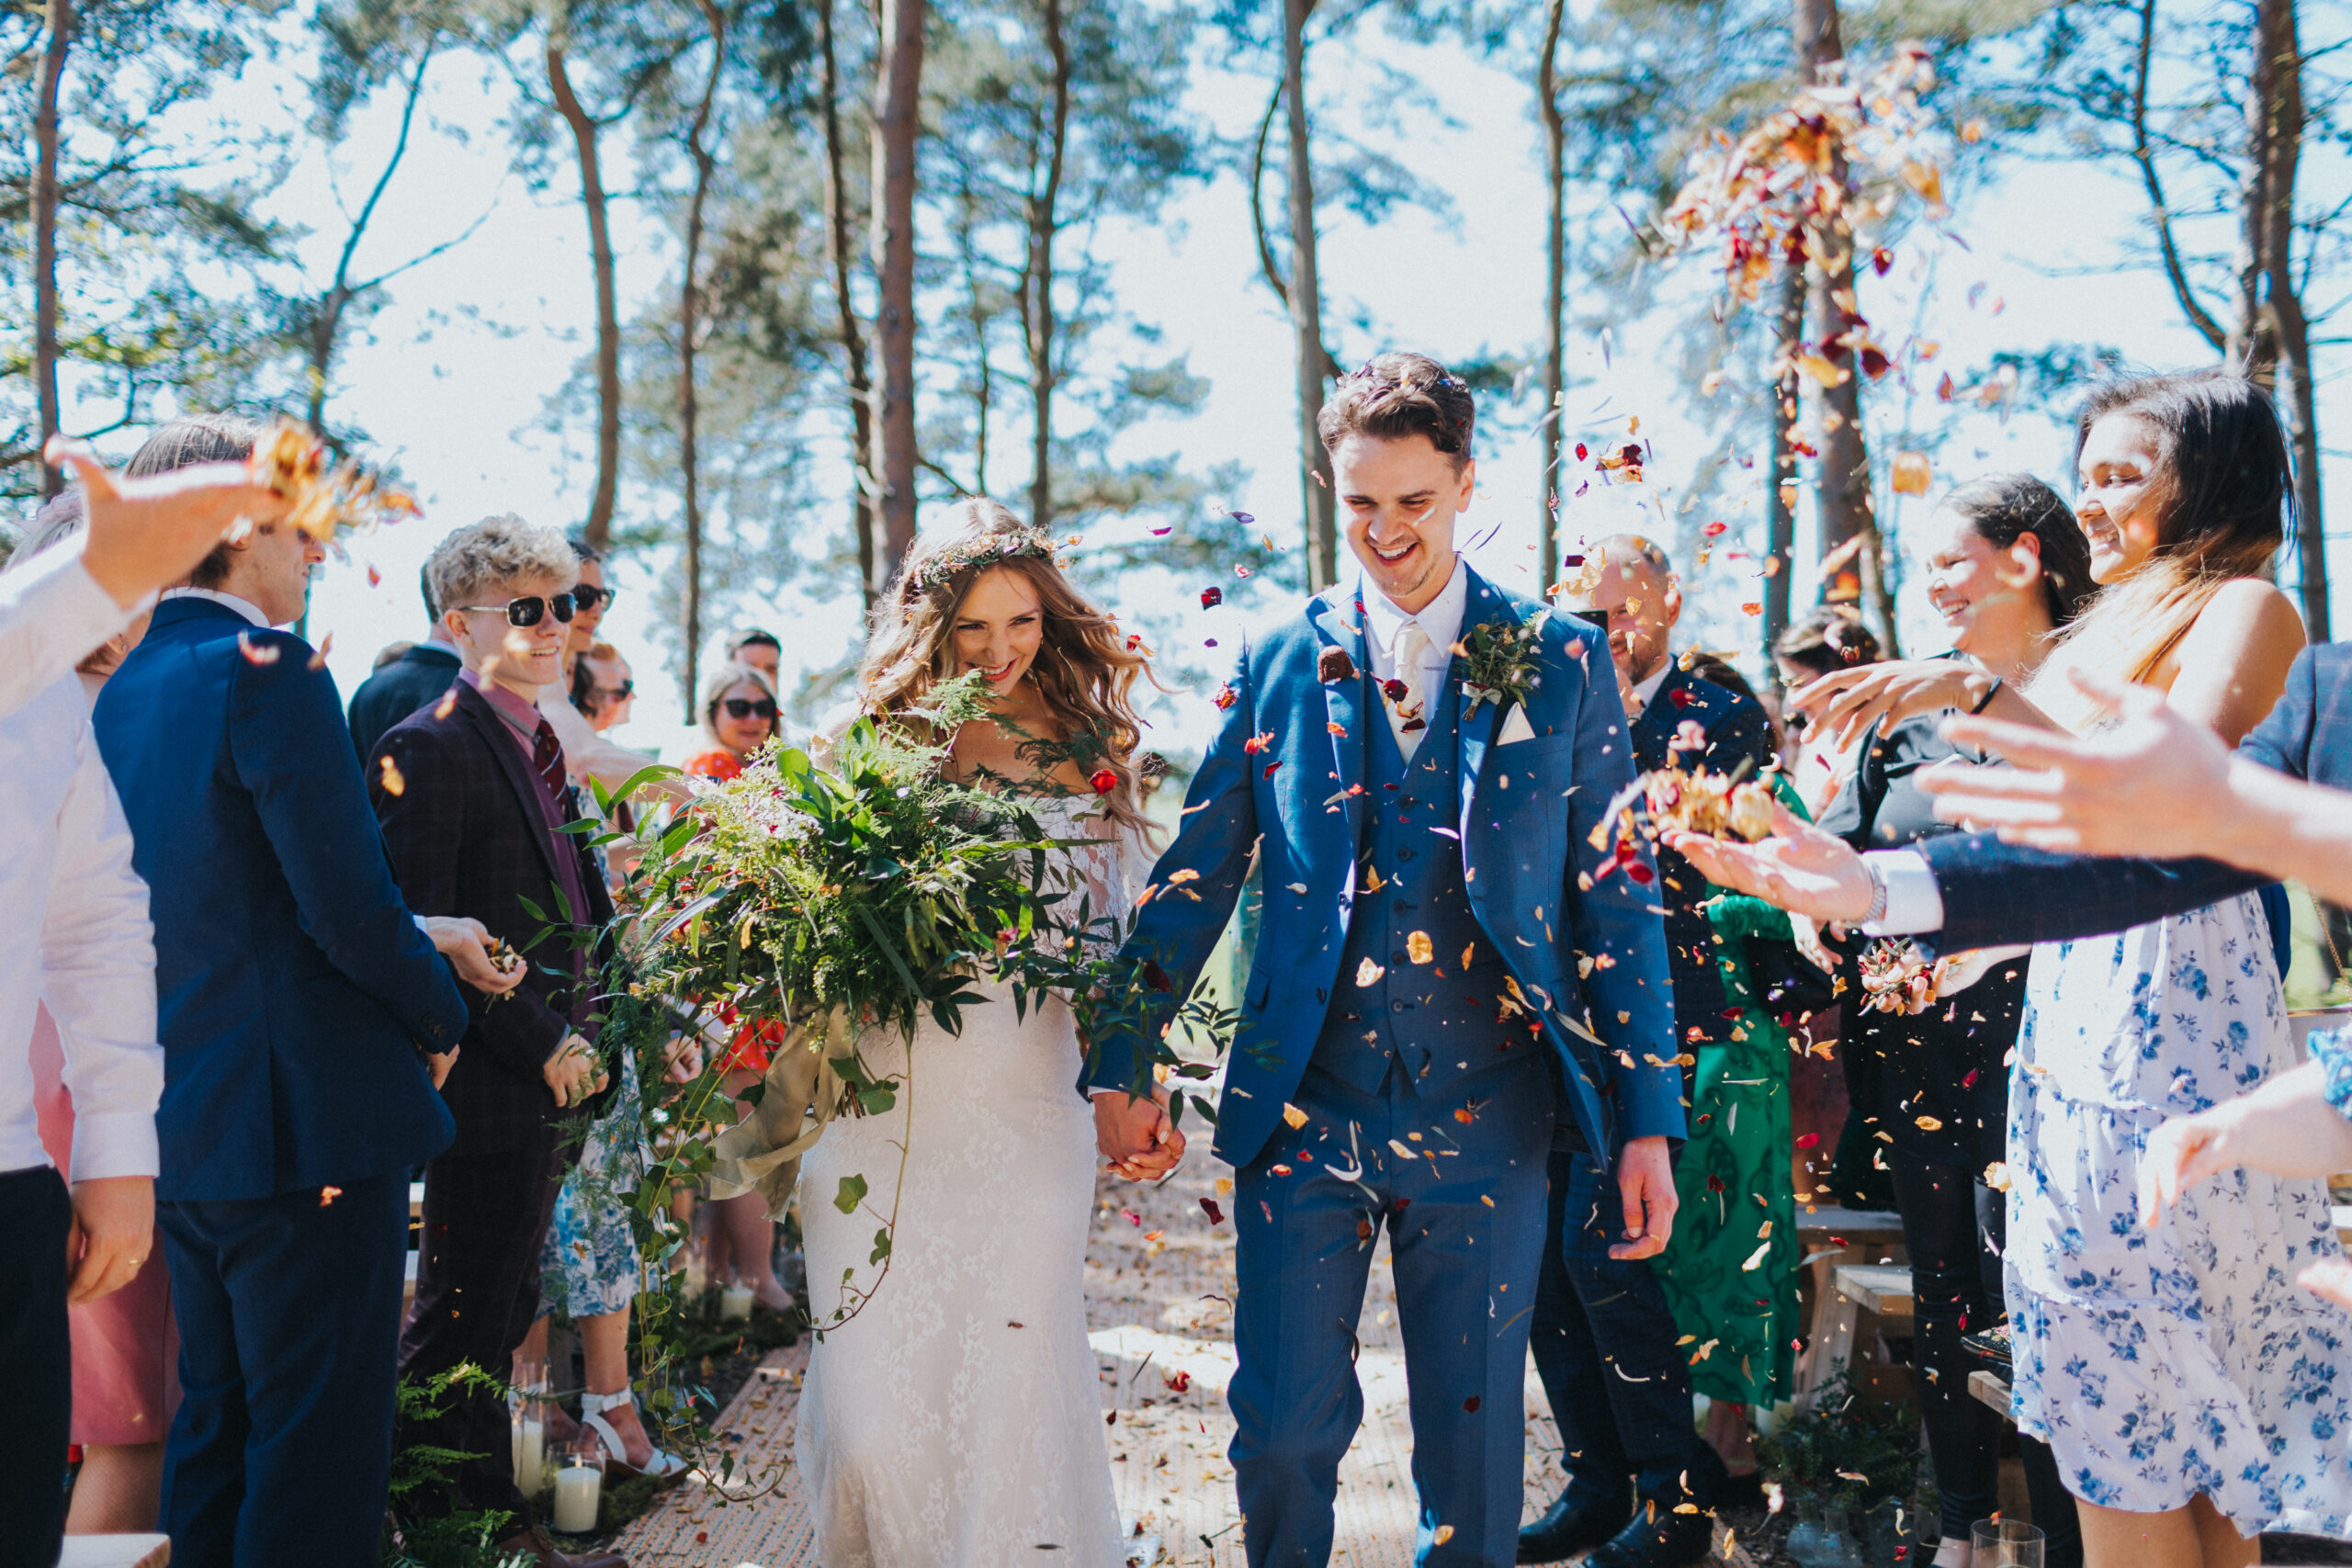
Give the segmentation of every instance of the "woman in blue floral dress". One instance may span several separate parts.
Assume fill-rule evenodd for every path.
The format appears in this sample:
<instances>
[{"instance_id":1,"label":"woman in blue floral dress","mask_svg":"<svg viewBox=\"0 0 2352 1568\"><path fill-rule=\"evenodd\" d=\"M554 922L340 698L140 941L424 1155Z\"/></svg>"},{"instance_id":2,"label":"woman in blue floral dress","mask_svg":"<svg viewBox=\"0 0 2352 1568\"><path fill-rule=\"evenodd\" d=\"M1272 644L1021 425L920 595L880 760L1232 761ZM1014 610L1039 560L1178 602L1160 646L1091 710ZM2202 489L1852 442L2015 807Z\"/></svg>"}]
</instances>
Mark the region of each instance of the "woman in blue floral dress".
<instances>
[{"instance_id":1,"label":"woman in blue floral dress","mask_svg":"<svg viewBox=\"0 0 2352 1568\"><path fill-rule=\"evenodd\" d=\"M2183 1195L2171 1224L2152 1232L2138 1217L2139 1167L2148 1137L2166 1118L2198 1113L2294 1066L2269 928L2258 898L2251 895L2115 935L2035 948L2009 1101L2007 1291L2015 1359L2012 1406L2019 1429L2048 1441L2080 1509L2087 1568L2241 1568L2256 1561L2256 1533L2288 1521L2335 1532L2352 1516L2352 1325L2292 1282L2302 1266L2338 1255L2322 1186L2246 1172ZM2093 392L2076 422L2077 513L2103 593L2063 635L2023 695L1982 674L1916 660L1830 676L1795 697L1830 728L1951 706L2081 733L2108 722L2065 673L2085 669L2164 689L2170 705L2235 744L2274 705L2303 637L2299 615L2266 576L2283 535L2289 462L2276 412L2260 389L2225 372L2125 380Z\"/></svg>"}]
</instances>

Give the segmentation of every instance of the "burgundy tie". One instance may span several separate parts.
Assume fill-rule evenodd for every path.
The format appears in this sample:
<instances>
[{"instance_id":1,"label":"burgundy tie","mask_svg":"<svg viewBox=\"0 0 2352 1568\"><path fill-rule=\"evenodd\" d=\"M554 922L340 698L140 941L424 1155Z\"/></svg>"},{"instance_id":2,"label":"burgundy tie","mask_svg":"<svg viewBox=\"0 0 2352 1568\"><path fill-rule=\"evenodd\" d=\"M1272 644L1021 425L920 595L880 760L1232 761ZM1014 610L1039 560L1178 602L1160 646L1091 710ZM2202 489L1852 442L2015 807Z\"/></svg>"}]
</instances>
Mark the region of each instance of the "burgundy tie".
<instances>
[{"instance_id":1,"label":"burgundy tie","mask_svg":"<svg viewBox=\"0 0 2352 1568\"><path fill-rule=\"evenodd\" d=\"M543 716L539 721L534 739L534 763L547 788L550 800L560 803L567 785L565 761L561 746L549 723Z\"/></svg>"}]
</instances>

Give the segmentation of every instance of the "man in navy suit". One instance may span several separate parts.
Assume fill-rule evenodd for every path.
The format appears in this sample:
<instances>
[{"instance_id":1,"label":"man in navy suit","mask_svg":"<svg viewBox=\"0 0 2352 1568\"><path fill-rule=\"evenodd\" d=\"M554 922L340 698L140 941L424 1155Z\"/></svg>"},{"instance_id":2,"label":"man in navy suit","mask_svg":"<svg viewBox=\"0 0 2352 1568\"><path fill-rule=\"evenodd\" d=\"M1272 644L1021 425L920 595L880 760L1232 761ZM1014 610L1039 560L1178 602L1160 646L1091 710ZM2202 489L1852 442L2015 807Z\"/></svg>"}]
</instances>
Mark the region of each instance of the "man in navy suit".
<instances>
[{"instance_id":1,"label":"man in navy suit","mask_svg":"<svg viewBox=\"0 0 2352 1568\"><path fill-rule=\"evenodd\" d=\"M1566 1484L1544 1515L1521 1532L1519 1562L1555 1562L1594 1549L1594 1568L1677 1568L1705 1556L1713 1543L1707 1516L1724 1476L1721 1459L1695 1435L1688 1370L1671 1312L1647 1258L1613 1258L1590 1158L1564 1137L1550 1156L1553 1213L1532 1324L1531 1348L1561 1434ZM1620 534L1589 546L1589 614L1604 618L1621 691L1627 696L1635 767L1644 773L1667 767L1756 777L1772 760L1770 720L1755 700L1692 674L1671 654L1670 637L1681 612L1681 592L1665 550L1644 536ZM1657 902L1665 909L1678 1052L1687 1055L1725 1031L1725 1003L1710 922L1700 907L1713 890L1679 854L1658 851Z\"/></svg>"},{"instance_id":2,"label":"man in navy suit","mask_svg":"<svg viewBox=\"0 0 2352 1568\"><path fill-rule=\"evenodd\" d=\"M1233 1459L1251 1564L1321 1565L1330 1555L1338 1465L1362 1417L1352 1350L1376 1232L1389 1230L1410 1389L1421 1562L1499 1565L1513 1562L1521 1507L1527 1324L1546 1224L1545 1158L1561 1119L1615 1178L1607 1197L1634 1252L1656 1252L1669 1233L1675 1196L1667 1145L1684 1132L1653 861L1602 831L1607 803L1634 778L1623 707L1597 632L1504 593L1455 557L1454 517L1473 499L1472 398L1464 383L1419 355L1386 354L1345 379L1319 417L1358 572L1246 651L1218 702L1224 712L1122 958L1163 1003L1184 995L1227 925L1254 861L1262 873L1265 906L1217 1121L1217 1154L1235 1165L1238 1279ZM1156 1015L1102 1032L1086 1076L1103 1153L1121 1168L1148 1169L1182 1148L1151 1076ZM1513 676L1483 649L1523 635L1525 668Z\"/></svg>"},{"instance_id":3,"label":"man in navy suit","mask_svg":"<svg viewBox=\"0 0 2352 1568\"><path fill-rule=\"evenodd\" d=\"M444 695L459 674L460 658L435 608L428 568L420 577L420 589L431 624L427 637L374 671L355 692L347 710L354 751L363 761L373 753L378 741L390 728Z\"/></svg>"},{"instance_id":4,"label":"man in navy suit","mask_svg":"<svg viewBox=\"0 0 2352 1568\"><path fill-rule=\"evenodd\" d=\"M360 1568L375 1563L387 1495L410 1170L449 1141L451 1120L435 1089L463 1030L467 1005L436 944L478 985L503 989L471 921L424 929L399 896L351 750L334 685L303 640L268 628L299 618L320 546L287 525L266 525L220 547L159 604L145 638L108 682L93 714L98 741L133 834L135 868L150 886L165 1085L158 1113L157 1216L172 1279L184 1399L169 1434L162 1519L180 1562L200 1568L275 1568L292 1562ZM132 475L248 454L259 429L241 420L205 417L164 427L131 463Z\"/></svg>"},{"instance_id":5,"label":"man in navy suit","mask_svg":"<svg viewBox=\"0 0 2352 1568\"><path fill-rule=\"evenodd\" d=\"M2204 836L2183 837L2175 812L2152 792L2147 818L2100 828L2106 847L2120 848L2143 836L2160 851L2203 846L2244 862L2064 852L2007 842L1991 833L1951 834L1907 849L1860 853L1792 818L1781 821L1777 836L1752 846L1670 835L1710 877L1814 918L1859 923L1867 934L1914 934L1946 953L2116 931L2236 896L2271 882L2280 844L2251 856L2238 852L2229 823ZM2241 743L2225 776L2249 791L2257 813L2276 811L2280 784L2292 779L2339 789L2352 787L2352 643L2308 647L2297 657L2278 705ZM2015 810L2018 800L2051 794L2051 781L2028 775L2007 781L1987 773L1922 782L1953 799L1939 803L1939 815L2014 817L2018 830L2050 814ZM2135 764L2127 749L2144 742L2153 716L2142 710L2140 732L2078 740L2017 733L2029 760L2052 761L2121 749L2126 772L2147 772L2177 750L2158 720L2153 754ZM1981 742L2011 738L2020 728L1955 717L1945 726L1953 739ZM2255 770L2285 776L2267 784Z\"/></svg>"}]
</instances>

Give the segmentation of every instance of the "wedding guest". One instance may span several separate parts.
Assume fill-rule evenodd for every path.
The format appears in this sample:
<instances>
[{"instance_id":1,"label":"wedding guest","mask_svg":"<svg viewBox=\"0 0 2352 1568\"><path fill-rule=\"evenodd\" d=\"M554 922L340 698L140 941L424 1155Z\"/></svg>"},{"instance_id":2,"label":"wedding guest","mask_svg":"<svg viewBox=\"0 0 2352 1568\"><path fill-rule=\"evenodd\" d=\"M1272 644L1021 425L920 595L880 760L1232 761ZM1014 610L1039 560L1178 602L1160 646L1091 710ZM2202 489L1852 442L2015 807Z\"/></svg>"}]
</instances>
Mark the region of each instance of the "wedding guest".
<instances>
[{"instance_id":1,"label":"wedding guest","mask_svg":"<svg viewBox=\"0 0 2352 1568\"><path fill-rule=\"evenodd\" d=\"M1964 991L1947 987L1948 1002L1914 1015L1849 1007L1838 1050L1861 1135L1888 1168L1912 1272L1917 1335L1912 1358L1941 1511L1941 1539L1933 1568L1969 1568L1973 1522L1996 1511L1999 1425L1966 1385L1974 1362L1962 1340L2001 1318L1999 1258L2006 1249L2001 1196L1985 1183L1986 1170L2005 1157L2010 1054L2017 1043L2026 995L2026 961L2015 955L1986 965ZM1927 564L1926 594L1952 636L1953 660L2028 686L2060 633L2096 593L2086 536L2064 501L2033 476L2009 473L1962 485L1944 499L1915 542ZM1964 755L1939 734L1939 712L1871 727L1860 740L1853 779L1824 812L1819 826L1859 849L1909 843L1955 830L1938 820L1917 782L1925 771ZM2026 1437L2023 1456L2048 1568L2075 1568L2083 1552L2074 1508L2045 1444ZM1866 944L1846 946L1849 1001L1860 991L1852 959Z\"/></svg>"},{"instance_id":2,"label":"wedding guest","mask_svg":"<svg viewBox=\"0 0 2352 1568\"><path fill-rule=\"evenodd\" d=\"M90 517L86 535L69 548L19 552L0 581L0 716L6 716L67 673L93 648L119 632L151 605L157 591L180 578L241 521L275 519L284 513L288 502L254 481L244 459L139 480L109 473L74 443L52 435L45 451L49 460L72 468L83 486Z\"/></svg>"},{"instance_id":3,"label":"wedding guest","mask_svg":"<svg viewBox=\"0 0 2352 1568\"><path fill-rule=\"evenodd\" d=\"M0 1438L0 1563L49 1566L60 1554L65 1454L76 1417L105 1406L110 1390L76 1383L69 1321L98 1311L135 1280L151 1295L157 1141L153 1117L165 1077L155 1030L155 956L146 888L133 869L133 841L93 733L81 684L61 677L0 718L0 757L6 759L14 830L0 839L0 1364L8 1370L15 1413ZM79 1112L61 1164L44 1139L39 1079L44 1053ZM112 619L59 614L54 601L42 608L51 636L78 635ZM45 552L34 547L0 579L0 592ZM51 527L36 544L53 544L64 532Z\"/></svg>"},{"instance_id":4,"label":"wedding guest","mask_svg":"<svg viewBox=\"0 0 2352 1568\"><path fill-rule=\"evenodd\" d=\"M374 672L356 690L348 707L349 726L356 756L365 763L384 732L403 718L445 696L459 670L457 649L440 621L433 601L429 570L420 572L420 590L430 625L423 640L408 644L388 663L380 654Z\"/></svg>"},{"instance_id":5,"label":"wedding guest","mask_svg":"<svg viewBox=\"0 0 2352 1568\"><path fill-rule=\"evenodd\" d=\"M727 651L728 661L747 665L761 671L773 692L780 687L781 643L775 635L763 629L752 628L740 633L729 643Z\"/></svg>"},{"instance_id":6,"label":"wedding guest","mask_svg":"<svg viewBox=\"0 0 2352 1568\"><path fill-rule=\"evenodd\" d=\"M417 645L413 641L402 639L386 645L379 649L371 664L371 672L379 671L401 658Z\"/></svg>"},{"instance_id":7,"label":"wedding guest","mask_svg":"<svg viewBox=\"0 0 2352 1568\"><path fill-rule=\"evenodd\" d=\"M426 1167L416 1295L401 1346L400 1372L420 1382L464 1364L506 1368L537 1315L544 1242L559 1187L576 1156L579 1126L610 1085L594 1050L594 935L611 919L612 906L583 840L560 829L575 817L561 745L539 705L544 689L558 682L578 562L560 533L502 515L453 532L430 557L433 596L463 664L450 701L413 714L385 734L368 765L368 784L396 877L417 908L473 919L512 948L536 953L524 982L495 1006L469 998L462 1053L444 1087L456 1136ZM471 1389L406 1438L467 1454L444 1505L509 1513L517 1523L497 1550L552 1567L615 1568L625 1560L605 1552L569 1558L548 1543L514 1483L505 1403L496 1395Z\"/></svg>"},{"instance_id":8,"label":"wedding guest","mask_svg":"<svg viewBox=\"0 0 2352 1568\"><path fill-rule=\"evenodd\" d=\"M616 795L635 776L656 762L654 758L607 739L570 700L573 660L594 645L602 616L618 591L605 584L602 553L576 536L567 541L578 570L571 622L565 626L561 666L557 678L541 688L537 704L564 751L570 782L581 787L583 809L590 803L592 780ZM640 803L651 800L684 800L689 793L681 781L669 777L641 784L633 798Z\"/></svg>"},{"instance_id":9,"label":"wedding guest","mask_svg":"<svg viewBox=\"0 0 2352 1568\"><path fill-rule=\"evenodd\" d=\"M1577 1193L1591 1190L1590 1155L1565 1139L1550 1154L1551 1212L1531 1326L1531 1350L1563 1438L1567 1483L1543 1517L1521 1530L1518 1553L1523 1562L1558 1561L1611 1541L1648 1505L1666 1515L1689 1499L1703 1512L1726 1486L1724 1461L1692 1431L1690 1371L1652 1259L1611 1258L1614 1227L1606 1206L1578 1202ZM1668 767L1756 776L1771 761L1770 720L1758 705L1682 668L1668 645L1683 604L1667 552L1640 536L1620 535L1588 547L1600 567L1585 606L1606 618L1608 647L1627 701L1634 766L1644 772ZM1712 889L1668 851L1658 857L1657 900L1665 909L1677 1045L1687 1055L1727 1035L1726 998L1708 918L1701 908ZM1729 1428L1721 1440L1741 1460L1747 1490L1760 1486L1744 1430ZM1703 1517L1698 1523L1658 1549L1666 1556L1706 1551Z\"/></svg>"},{"instance_id":10,"label":"wedding guest","mask_svg":"<svg viewBox=\"0 0 2352 1568\"><path fill-rule=\"evenodd\" d=\"M181 1337L183 1400L169 1434L161 1520L181 1562L207 1568L301 1562L356 1568L376 1562L390 1465L395 1347L406 1252L408 1174L450 1136L435 1080L457 1043L465 1005L437 947L474 987L508 987L468 921L420 922L398 896L370 814L333 682L304 640L269 628L300 619L319 545L287 523L270 521L219 544L157 607L146 636L106 684L94 712L96 739L121 797L153 910L165 1088L159 1110L158 1218ZM130 463L134 477L240 458L261 433L250 421L210 414L161 427Z\"/></svg>"},{"instance_id":11,"label":"wedding guest","mask_svg":"<svg viewBox=\"0 0 2352 1568\"><path fill-rule=\"evenodd\" d=\"M1832 672L1878 661L1882 656L1879 641L1851 607L1833 604L1821 606L1796 620L1772 648L1775 671L1785 693L1801 689ZM1855 761L1852 746L1836 744L1813 729L1812 716L1790 710L1782 716L1791 746L1787 767L1809 812L1817 818L1851 775Z\"/></svg>"},{"instance_id":12,"label":"wedding guest","mask_svg":"<svg viewBox=\"0 0 2352 1568\"><path fill-rule=\"evenodd\" d=\"M779 732L779 708L774 686L760 670L746 664L728 664L714 672L707 683L701 706L702 728L714 746L687 759L682 767L688 775L723 781L740 777L745 761Z\"/></svg>"},{"instance_id":13,"label":"wedding guest","mask_svg":"<svg viewBox=\"0 0 2352 1568\"><path fill-rule=\"evenodd\" d=\"M167 1270L160 1249L153 1249L126 1287L69 1309L73 1389L71 1440L84 1450L66 1518L67 1534L152 1532L159 1517L165 1430L178 1402L175 1331L170 1313ZM37 1007L30 1049L34 1100L42 1146L62 1176L72 1179L76 1107L65 1079L64 1043L45 1003ZM21 547L26 560L83 531L83 497L71 491L43 506ZM85 699L94 702L105 681L145 633L148 616L142 613L129 628L95 649L75 669Z\"/></svg>"},{"instance_id":14,"label":"wedding guest","mask_svg":"<svg viewBox=\"0 0 2352 1568\"><path fill-rule=\"evenodd\" d=\"M2115 941L2039 949L2010 1099L2008 1293L2019 1428L2050 1441L2081 1507L2087 1562L2100 1568L2162 1555L2214 1568L2254 1561L2253 1532L2294 1510L2343 1529L2342 1475L2352 1434L2352 1393L2304 1375L2334 1359L2341 1328L2289 1283L2288 1265L2337 1255L2324 1188L2254 1175L2194 1195L2162 1234L2141 1230L2107 1195L2137 1188L2138 1124L2210 1105L2212 1090L2282 1072L2293 1060L2266 923L2256 899L2245 896L2136 926ZM2281 539L2289 493L2286 446L2268 398L2238 377L2211 372L2119 382L2092 394L2077 421L2078 510L2103 592L2019 695L1991 673L1917 661L1831 678L1795 697L1832 730L1957 705L2051 728L2091 724L2098 711L2052 673L2079 663L2157 685L2173 706L2234 741L2278 698L2302 636L2292 606L2260 575ZM1791 822L1761 847L1697 846L1713 874L1826 917L1864 919L1873 935L1931 930L1950 923L1939 868L1986 858L1972 845L1939 854L1948 839L1863 858ZM2113 895L2094 886L2056 909L2018 909L2036 878L2010 874L1998 898L2017 918L1990 939L2038 934ZM2210 1456L2245 1450L2263 1453L2262 1464L2222 1469ZM1957 911L1981 919L1992 903L1972 898Z\"/></svg>"},{"instance_id":15,"label":"wedding guest","mask_svg":"<svg viewBox=\"0 0 2352 1568\"><path fill-rule=\"evenodd\" d=\"M574 660L570 687L571 702L599 733L627 723L631 716L635 693L632 670L614 646L599 640Z\"/></svg>"}]
</instances>

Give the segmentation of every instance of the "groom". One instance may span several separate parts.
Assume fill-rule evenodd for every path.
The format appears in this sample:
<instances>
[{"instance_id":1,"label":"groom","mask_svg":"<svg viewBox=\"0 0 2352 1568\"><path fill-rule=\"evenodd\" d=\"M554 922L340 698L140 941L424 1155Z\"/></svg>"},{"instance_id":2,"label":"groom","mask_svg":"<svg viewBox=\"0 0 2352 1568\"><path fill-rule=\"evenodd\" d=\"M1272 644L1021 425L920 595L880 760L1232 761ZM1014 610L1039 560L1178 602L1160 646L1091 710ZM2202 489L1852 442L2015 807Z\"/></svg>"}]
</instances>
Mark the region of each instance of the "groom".
<instances>
[{"instance_id":1,"label":"groom","mask_svg":"<svg viewBox=\"0 0 2352 1568\"><path fill-rule=\"evenodd\" d=\"M1243 657L1217 702L1225 713L1122 956L1174 999L1187 993L1258 863L1267 900L1218 1120L1217 1153L1235 1166L1238 1276L1234 1460L1250 1564L1322 1565L1331 1553L1338 1465L1362 1418L1355 1335L1377 1228L1389 1230L1407 1356L1420 1517L1418 1561L1437 1565L1511 1563L1521 1516L1523 1367L1546 1214L1546 1160L1557 1132L1609 1156L1623 1200L1623 1256L1649 1256L1664 1245L1676 1201L1667 1144L1684 1131L1655 864L1638 846L1619 853L1602 814L1634 773L1626 724L1607 651L1591 630L1504 594L1454 556L1454 520L1474 494L1469 389L1426 356L1390 353L1344 379L1318 417L1360 578L1327 592ZM1123 1167L1148 1168L1180 1144L1149 1082L1153 1020L1100 1039L1087 1075L1103 1154ZM1532 627L1520 671L1489 651L1498 637Z\"/></svg>"}]
</instances>

